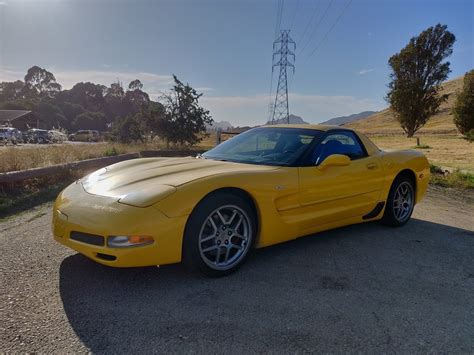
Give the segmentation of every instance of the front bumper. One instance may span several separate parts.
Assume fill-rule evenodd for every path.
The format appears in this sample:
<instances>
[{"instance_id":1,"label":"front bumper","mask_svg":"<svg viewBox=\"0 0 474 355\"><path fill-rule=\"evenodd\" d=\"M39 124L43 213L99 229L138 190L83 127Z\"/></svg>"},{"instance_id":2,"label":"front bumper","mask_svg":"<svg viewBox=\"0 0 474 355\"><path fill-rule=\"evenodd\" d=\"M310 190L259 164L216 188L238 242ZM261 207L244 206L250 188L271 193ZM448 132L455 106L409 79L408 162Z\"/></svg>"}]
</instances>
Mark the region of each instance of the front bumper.
<instances>
[{"instance_id":1,"label":"front bumper","mask_svg":"<svg viewBox=\"0 0 474 355\"><path fill-rule=\"evenodd\" d=\"M85 191L80 183L73 183L58 196L54 206L52 228L55 240L97 262L106 265L117 267L134 267L160 265L181 262L182 242L187 216L169 218L153 206L144 208L135 207L118 203L116 199L90 194ZM111 248L106 246L106 238L111 235L145 235L154 237L154 244L121 248ZM71 239L71 232L77 232L90 235L102 236L105 242L101 245L95 245L89 242Z\"/></svg>"}]
</instances>

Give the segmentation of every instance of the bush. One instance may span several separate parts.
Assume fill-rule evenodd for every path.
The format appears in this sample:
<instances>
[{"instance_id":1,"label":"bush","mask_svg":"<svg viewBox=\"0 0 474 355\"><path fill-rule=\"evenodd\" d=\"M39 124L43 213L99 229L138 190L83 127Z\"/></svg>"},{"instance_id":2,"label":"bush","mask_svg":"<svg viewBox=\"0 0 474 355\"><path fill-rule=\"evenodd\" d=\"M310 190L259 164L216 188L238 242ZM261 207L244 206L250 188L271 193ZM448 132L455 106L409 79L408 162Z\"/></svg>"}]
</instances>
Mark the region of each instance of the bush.
<instances>
[{"instance_id":1,"label":"bush","mask_svg":"<svg viewBox=\"0 0 474 355\"><path fill-rule=\"evenodd\" d=\"M114 127L113 134L113 139L121 143L126 143L126 144L139 141L143 143L144 139L142 128L136 117L132 116L126 116L118 121Z\"/></svg>"},{"instance_id":2,"label":"bush","mask_svg":"<svg viewBox=\"0 0 474 355\"><path fill-rule=\"evenodd\" d=\"M463 83L463 87L462 92L458 93L455 104L453 110L454 118L454 122L458 129L460 133L464 135L471 141L474 134L474 70L469 71L471 72L466 73Z\"/></svg>"},{"instance_id":3,"label":"bush","mask_svg":"<svg viewBox=\"0 0 474 355\"><path fill-rule=\"evenodd\" d=\"M474 174L457 170L451 173L447 173L441 168L435 165L430 164L430 171L431 173L430 184L436 185L444 187L456 188L465 189L474 189Z\"/></svg>"},{"instance_id":4,"label":"bush","mask_svg":"<svg viewBox=\"0 0 474 355\"><path fill-rule=\"evenodd\" d=\"M473 142L474 140L474 129L471 129L471 130L464 134L464 138L470 142Z\"/></svg>"},{"instance_id":5,"label":"bush","mask_svg":"<svg viewBox=\"0 0 474 355\"><path fill-rule=\"evenodd\" d=\"M107 156L115 156L119 154L118 150L114 147L116 146L111 146L113 147L109 147L104 151L104 155Z\"/></svg>"}]
</instances>

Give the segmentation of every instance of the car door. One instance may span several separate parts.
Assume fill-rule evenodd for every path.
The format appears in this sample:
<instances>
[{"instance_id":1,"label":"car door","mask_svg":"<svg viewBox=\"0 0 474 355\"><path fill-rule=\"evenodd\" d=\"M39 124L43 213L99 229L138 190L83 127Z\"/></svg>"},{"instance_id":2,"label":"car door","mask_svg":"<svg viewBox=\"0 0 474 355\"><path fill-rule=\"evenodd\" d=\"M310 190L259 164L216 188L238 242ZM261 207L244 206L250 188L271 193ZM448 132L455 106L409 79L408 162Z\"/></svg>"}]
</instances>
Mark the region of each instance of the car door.
<instances>
[{"instance_id":1,"label":"car door","mask_svg":"<svg viewBox=\"0 0 474 355\"><path fill-rule=\"evenodd\" d=\"M310 230L312 226L317 226L367 214L375 208L379 198L383 181L383 173L379 155L369 156L361 141L354 132L346 130L328 132L326 136L315 148L311 158L311 166L299 167L299 200L301 207L302 218L301 229ZM340 154L348 156L351 160L347 166L329 166L322 168L321 163L333 154Z\"/></svg>"}]
</instances>

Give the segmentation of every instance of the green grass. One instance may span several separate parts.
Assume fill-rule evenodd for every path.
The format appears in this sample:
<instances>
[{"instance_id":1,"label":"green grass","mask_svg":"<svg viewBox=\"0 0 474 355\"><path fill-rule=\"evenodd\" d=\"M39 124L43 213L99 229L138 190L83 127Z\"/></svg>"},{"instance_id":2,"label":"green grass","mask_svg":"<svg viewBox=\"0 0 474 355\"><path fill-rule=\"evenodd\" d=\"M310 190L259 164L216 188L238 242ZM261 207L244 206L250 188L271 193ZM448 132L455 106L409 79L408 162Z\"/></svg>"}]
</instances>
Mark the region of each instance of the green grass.
<instances>
[{"instance_id":1,"label":"green grass","mask_svg":"<svg viewBox=\"0 0 474 355\"><path fill-rule=\"evenodd\" d=\"M469 142L471 143L474 142L474 129L471 129L471 130L465 133L463 137L465 139Z\"/></svg>"},{"instance_id":2,"label":"green grass","mask_svg":"<svg viewBox=\"0 0 474 355\"><path fill-rule=\"evenodd\" d=\"M123 153L123 150L120 150L118 149L114 146L110 147L109 147L104 151L104 155L107 156L116 156Z\"/></svg>"},{"instance_id":3,"label":"green grass","mask_svg":"<svg viewBox=\"0 0 474 355\"><path fill-rule=\"evenodd\" d=\"M435 165L430 165L430 169L431 175L430 184L437 185L437 186L453 188L464 189L474 189L474 174L470 173L464 172L457 170L451 173L445 175L442 169Z\"/></svg>"}]
</instances>

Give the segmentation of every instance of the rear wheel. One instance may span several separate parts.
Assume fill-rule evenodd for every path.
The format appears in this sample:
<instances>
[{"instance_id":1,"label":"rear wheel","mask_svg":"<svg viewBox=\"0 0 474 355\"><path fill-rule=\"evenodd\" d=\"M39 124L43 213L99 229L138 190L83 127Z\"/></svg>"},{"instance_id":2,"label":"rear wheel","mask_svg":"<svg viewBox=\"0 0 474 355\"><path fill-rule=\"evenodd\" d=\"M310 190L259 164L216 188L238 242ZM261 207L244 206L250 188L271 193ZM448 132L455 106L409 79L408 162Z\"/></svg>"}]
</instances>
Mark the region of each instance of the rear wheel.
<instances>
[{"instance_id":1,"label":"rear wheel","mask_svg":"<svg viewBox=\"0 0 474 355\"><path fill-rule=\"evenodd\" d=\"M209 196L198 205L189 218L186 228L183 246L183 258L186 264L205 273L210 276L224 276L237 270L245 261L254 242L256 233L256 220L253 210L247 201L239 195L225 192Z\"/></svg>"},{"instance_id":2,"label":"rear wheel","mask_svg":"<svg viewBox=\"0 0 474 355\"><path fill-rule=\"evenodd\" d=\"M408 222L413 212L415 201L415 189L412 180L406 177L399 177L394 182L391 187L384 214L382 221L385 224L391 226L401 226Z\"/></svg>"}]
</instances>

